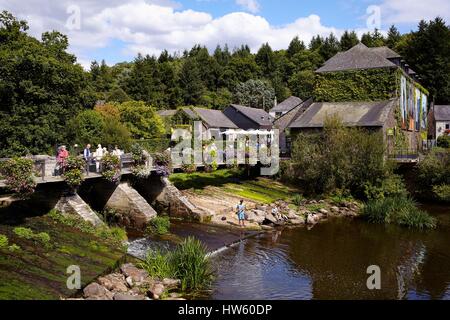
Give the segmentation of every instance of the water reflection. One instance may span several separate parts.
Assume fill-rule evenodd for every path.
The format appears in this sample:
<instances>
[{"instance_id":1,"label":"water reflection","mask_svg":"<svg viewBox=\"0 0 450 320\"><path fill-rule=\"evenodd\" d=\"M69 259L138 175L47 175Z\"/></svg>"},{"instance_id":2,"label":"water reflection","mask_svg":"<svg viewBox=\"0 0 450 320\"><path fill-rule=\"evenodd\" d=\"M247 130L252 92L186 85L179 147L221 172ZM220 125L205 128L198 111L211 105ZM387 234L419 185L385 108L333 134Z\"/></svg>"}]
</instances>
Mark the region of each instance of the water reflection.
<instances>
[{"instance_id":1,"label":"water reflection","mask_svg":"<svg viewBox=\"0 0 450 320\"><path fill-rule=\"evenodd\" d=\"M211 298L216 299L449 299L450 269L450 259L449 252L450 236L446 225L437 231L421 233L390 226L372 225L357 221L338 220L319 225L309 231L305 229L288 229L267 234L248 240L216 257L218 273ZM371 291L366 288L367 267L371 265L377 265L381 267L382 290Z\"/></svg>"}]
</instances>

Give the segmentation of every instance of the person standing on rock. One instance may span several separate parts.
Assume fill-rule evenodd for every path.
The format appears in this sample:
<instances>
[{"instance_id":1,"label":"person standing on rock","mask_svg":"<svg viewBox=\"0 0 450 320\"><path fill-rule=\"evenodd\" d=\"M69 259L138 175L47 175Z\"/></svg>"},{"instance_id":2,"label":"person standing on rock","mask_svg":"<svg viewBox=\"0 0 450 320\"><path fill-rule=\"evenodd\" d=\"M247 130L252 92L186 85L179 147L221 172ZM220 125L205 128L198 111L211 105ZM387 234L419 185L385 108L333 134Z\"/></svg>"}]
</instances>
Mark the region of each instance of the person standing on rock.
<instances>
[{"instance_id":1,"label":"person standing on rock","mask_svg":"<svg viewBox=\"0 0 450 320\"><path fill-rule=\"evenodd\" d=\"M237 205L237 213L239 222L239 226L244 227L245 227L245 209L244 200L242 200L241 199L240 204Z\"/></svg>"}]
</instances>

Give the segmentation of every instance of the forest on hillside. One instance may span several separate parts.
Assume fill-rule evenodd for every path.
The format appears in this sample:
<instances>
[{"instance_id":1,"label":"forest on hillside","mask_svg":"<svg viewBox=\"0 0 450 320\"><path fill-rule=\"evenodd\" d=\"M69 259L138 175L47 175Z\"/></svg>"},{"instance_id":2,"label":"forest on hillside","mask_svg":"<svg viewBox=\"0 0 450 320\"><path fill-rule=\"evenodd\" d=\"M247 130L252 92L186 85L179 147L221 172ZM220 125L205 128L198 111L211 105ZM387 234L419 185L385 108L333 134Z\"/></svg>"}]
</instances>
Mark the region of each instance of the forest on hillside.
<instances>
[{"instance_id":1,"label":"forest on hillside","mask_svg":"<svg viewBox=\"0 0 450 320\"><path fill-rule=\"evenodd\" d=\"M338 39L333 33L326 37L316 36L307 45L296 36L285 50L273 50L267 42L254 54L246 44L235 49L220 45L212 52L200 44L177 55L164 51L159 56L139 55L132 61L109 66L104 61L92 63L89 71L83 70L75 56L67 52L69 42L67 36L57 31L43 33L40 40L27 35L28 24L5 11L0 14L0 157L29 154L50 153L59 143L85 143L95 141L111 144L119 143L124 145L135 139L155 139L164 136L164 124L155 111L163 109L173 109L183 106L198 106L217 109L223 109L232 102L266 109L292 95L305 99L311 97L315 79L314 71L337 52L349 49L360 41L370 47L386 45L401 54L422 79L422 84L428 89L436 103L448 103L450 99L450 28L442 18L431 21L421 21L416 31L401 35L395 26L391 27L385 37L377 30L364 34L360 40L354 31L347 31ZM103 108L94 108L98 100L107 102Z\"/></svg>"}]
</instances>

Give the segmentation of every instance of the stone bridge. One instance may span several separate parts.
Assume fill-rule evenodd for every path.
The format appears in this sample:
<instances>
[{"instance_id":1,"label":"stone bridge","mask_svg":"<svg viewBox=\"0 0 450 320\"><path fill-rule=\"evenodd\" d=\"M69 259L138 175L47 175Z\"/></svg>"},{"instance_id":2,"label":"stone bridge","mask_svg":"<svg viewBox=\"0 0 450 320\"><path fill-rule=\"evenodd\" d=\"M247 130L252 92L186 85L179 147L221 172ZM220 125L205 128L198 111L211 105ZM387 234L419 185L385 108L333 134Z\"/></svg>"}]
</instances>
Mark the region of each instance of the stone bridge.
<instances>
[{"instance_id":1,"label":"stone bridge","mask_svg":"<svg viewBox=\"0 0 450 320\"><path fill-rule=\"evenodd\" d=\"M102 178L101 172L95 172L95 166L87 166L83 183L75 194L69 192L62 176L55 171L56 161L55 157L41 156L32 157L35 161L35 170L38 174L35 178L37 185L36 191L28 200L21 200L6 196L0 198L0 202L4 206L12 206L16 205L28 208L34 212L38 207L42 213L55 208L65 214L75 214L96 226L104 223L98 212L111 210L119 216L120 224L130 230L143 231L150 220L157 216L157 213L165 213L172 217L177 217L201 222L208 220L210 215L194 205L170 182L168 178L159 176L155 173L156 167L150 163L152 174L146 179L137 179L132 174L131 169L133 162L130 154L121 157L121 171L122 175L120 183L112 183ZM0 180L0 191L6 187L5 182ZM174 170L181 169L175 166ZM204 166L198 166L198 170Z\"/></svg>"}]
</instances>

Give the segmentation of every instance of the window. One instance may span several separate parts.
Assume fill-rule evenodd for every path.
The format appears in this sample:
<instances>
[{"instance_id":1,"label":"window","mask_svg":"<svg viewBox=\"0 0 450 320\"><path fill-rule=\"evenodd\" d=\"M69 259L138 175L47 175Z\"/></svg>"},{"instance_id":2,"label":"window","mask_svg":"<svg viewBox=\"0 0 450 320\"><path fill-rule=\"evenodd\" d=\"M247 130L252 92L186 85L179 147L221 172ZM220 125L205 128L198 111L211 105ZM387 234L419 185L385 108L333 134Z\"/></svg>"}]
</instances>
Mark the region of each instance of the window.
<instances>
[{"instance_id":1,"label":"window","mask_svg":"<svg viewBox=\"0 0 450 320\"><path fill-rule=\"evenodd\" d=\"M450 125L448 122L446 125L445 123L445 128L446 130L450 130Z\"/></svg>"}]
</instances>

